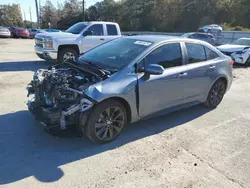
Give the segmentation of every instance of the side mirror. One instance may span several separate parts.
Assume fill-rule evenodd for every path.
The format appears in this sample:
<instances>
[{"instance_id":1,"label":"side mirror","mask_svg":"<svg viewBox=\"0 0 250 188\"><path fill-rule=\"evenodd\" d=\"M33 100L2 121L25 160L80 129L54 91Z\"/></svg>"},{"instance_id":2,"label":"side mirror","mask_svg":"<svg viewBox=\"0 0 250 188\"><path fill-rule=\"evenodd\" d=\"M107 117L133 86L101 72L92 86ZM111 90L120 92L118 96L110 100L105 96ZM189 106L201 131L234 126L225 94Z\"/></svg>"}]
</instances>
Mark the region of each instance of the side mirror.
<instances>
[{"instance_id":1,"label":"side mirror","mask_svg":"<svg viewBox=\"0 0 250 188\"><path fill-rule=\"evenodd\" d=\"M144 72L151 75L162 75L164 73L164 69L161 65L153 64L149 64L146 68L140 71L140 72Z\"/></svg>"},{"instance_id":2,"label":"side mirror","mask_svg":"<svg viewBox=\"0 0 250 188\"><path fill-rule=\"evenodd\" d=\"M92 36L93 35L93 31L89 30L88 30L84 32L83 35L84 36Z\"/></svg>"}]
</instances>

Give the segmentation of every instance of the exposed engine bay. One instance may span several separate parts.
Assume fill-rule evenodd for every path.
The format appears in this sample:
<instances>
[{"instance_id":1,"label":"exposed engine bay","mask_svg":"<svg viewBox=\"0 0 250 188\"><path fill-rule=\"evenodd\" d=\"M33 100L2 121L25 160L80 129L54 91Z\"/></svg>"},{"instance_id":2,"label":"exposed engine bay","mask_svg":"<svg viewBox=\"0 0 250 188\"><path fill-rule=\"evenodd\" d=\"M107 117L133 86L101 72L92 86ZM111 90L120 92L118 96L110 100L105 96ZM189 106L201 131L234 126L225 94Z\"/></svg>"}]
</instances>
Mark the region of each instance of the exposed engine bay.
<instances>
[{"instance_id":1,"label":"exposed engine bay","mask_svg":"<svg viewBox=\"0 0 250 188\"><path fill-rule=\"evenodd\" d=\"M90 86L105 79L109 76L104 74L101 75L94 71L93 72L87 69L86 70L72 66L59 66L55 67L52 67L48 69L41 69L36 72L35 73L31 82L27 87L29 100L28 101L28 105L29 109L34 115L46 128L51 129L58 128L61 130L67 129L67 126L76 124L79 113L83 112L89 109L93 106L95 102L90 98L84 94L84 90Z\"/></svg>"}]
</instances>

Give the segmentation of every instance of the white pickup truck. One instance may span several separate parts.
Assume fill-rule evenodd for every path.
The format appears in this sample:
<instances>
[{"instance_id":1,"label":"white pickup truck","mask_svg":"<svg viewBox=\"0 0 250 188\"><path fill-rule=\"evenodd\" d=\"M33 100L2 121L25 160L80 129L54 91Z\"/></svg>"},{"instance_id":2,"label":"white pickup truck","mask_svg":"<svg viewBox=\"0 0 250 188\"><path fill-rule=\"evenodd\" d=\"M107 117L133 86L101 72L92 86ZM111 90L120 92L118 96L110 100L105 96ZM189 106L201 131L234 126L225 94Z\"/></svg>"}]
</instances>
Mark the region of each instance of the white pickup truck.
<instances>
[{"instance_id":1,"label":"white pickup truck","mask_svg":"<svg viewBox=\"0 0 250 188\"><path fill-rule=\"evenodd\" d=\"M78 56L78 55L87 51L103 43L119 37L121 37L121 33L119 25L117 23L107 22L98 22L92 21L94 22L80 22L74 25L68 29L64 32L46 33L40 33L35 36L35 49L36 53L41 59L50 60L54 60L60 63L64 62L69 58Z\"/></svg>"}]
</instances>

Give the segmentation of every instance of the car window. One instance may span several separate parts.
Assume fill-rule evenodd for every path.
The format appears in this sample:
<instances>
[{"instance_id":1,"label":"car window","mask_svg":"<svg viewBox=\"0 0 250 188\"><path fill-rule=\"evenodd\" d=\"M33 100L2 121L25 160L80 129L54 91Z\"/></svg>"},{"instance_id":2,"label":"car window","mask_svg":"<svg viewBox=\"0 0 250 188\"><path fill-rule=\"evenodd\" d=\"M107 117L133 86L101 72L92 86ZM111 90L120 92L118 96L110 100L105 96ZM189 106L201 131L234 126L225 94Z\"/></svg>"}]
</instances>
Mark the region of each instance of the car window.
<instances>
[{"instance_id":1,"label":"car window","mask_svg":"<svg viewBox=\"0 0 250 188\"><path fill-rule=\"evenodd\" d=\"M148 49L153 43L148 41L139 40L131 38L130 38L123 37L119 38L103 44L97 47L92 49L81 56L80 59L82 61L92 62L98 66L101 67L114 70L118 70L130 63L142 53L146 53L144 51Z\"/></svg>"},{"instance_id":2,"label":"car window","mask_svg":"<svg viewBox=\"0 0 250 188\"><path fill-rule=\"evenodd\" d=\"M81 22L79 23L78 23L72 26L68 29L64 32L75 34L78 34L89 25L88 24L87 22Z\"/></svg>"},{"instance_id":3,"label":"car window","mask_svg":"<svg viewBox=\"0 0 250 188\"><path fill-rule=\"evenodd\" d=\"M91 26L87 29L93 32L93 36L103 36L104 35L103 26L102 24L96 24Z\"/></svg>"},{"instance_id":4,"label":"car window","mask_svg":"<svg viewBox=\"0 0 250 188\"><path fill-rule=\"evenodd\" d=\"M205 48L207 60L211 60L216 58L219 57L217 53L206 47Z\"/></svg>"},{"instance_id":5,"label":"car window","mask_svg":"<svg viewBox=\"0 0 250 188\"><path fill-rule=\"evenodd\" d=\"M107 24L107 29L108 35L118 35L116 26L112 24Z\"/></svg>"},{"instance_id":6,"label":"car window","mask_svg":"<svg viewBox=\"0 0 250 188\"><path fill-rule=\"evenodd\" d=\"M165 69L168 68L179 66L183 65L182 64L182 57L181 48L179 43L170 43L172 44L167 44L156 49L148 55L147 55L145 59L146 65L151 64L158 64L164 67Z\"/></svg>"},{"instance_id":7,"label":"car window","mask_svg":"<svg viewBox=\"0 0 250 188\"><path fill-rule=\"evenodd\" d=\"M206 61L206 55L205 50L203 45L191 43L186 43L186 46L188 58L188 62L189 64L199 62Z\"/></svg>"},{"instance_id":8,"label":"car window","mask_svg":"<svg viewBox=\"0 0 250 188\"><path fill-rule=\"evenodd\" d=\"M202 39L206 39L208 37L206 35L202 34L197 34L198 38Z\"/></svg>"}]
</instances>

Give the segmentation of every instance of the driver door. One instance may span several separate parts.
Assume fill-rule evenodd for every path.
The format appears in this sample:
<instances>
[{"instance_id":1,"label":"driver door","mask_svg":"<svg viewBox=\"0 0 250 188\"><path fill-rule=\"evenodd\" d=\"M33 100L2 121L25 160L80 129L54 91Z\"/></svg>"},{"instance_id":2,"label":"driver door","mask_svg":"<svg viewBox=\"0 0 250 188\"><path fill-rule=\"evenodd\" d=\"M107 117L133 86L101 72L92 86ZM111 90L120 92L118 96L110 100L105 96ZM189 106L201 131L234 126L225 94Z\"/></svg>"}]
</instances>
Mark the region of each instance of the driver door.
<instances>
[{"instance_id":1,"label":"driver door","mask_svg":"<svg viewBox=\"0 0 250 188\"><path fill-rule=\"evenodd\" d=\"M139 97L139 113L141 117L143 117L152 114L170 107L185 103L185 99L188 97L185 94L185 87L189 87L185 85L185 80L187 76L187 69L183 62L183 58L182 51L180 43L168 43L154 50L141 61L138 65L138 67L144 66L145 67L150 64L156 64L161 65L165 69L163 75L149 75L145 73L138 73Z\"/></svg>"},{"instance_id":2,"label":"driver door","mask_svg":"<svg viewBox=\"0 0 250 188\"><path fill-rule=\"evenodd\" d=\"M83 37L81 41L81 45L82 49L81 53L88 51L93 48L100 45L105 42L104 32L104 28L103 24L93 24L95 25L91 25L87 30L92 32L93 35L83 36Z\"/></svg>"}]
</instances>

